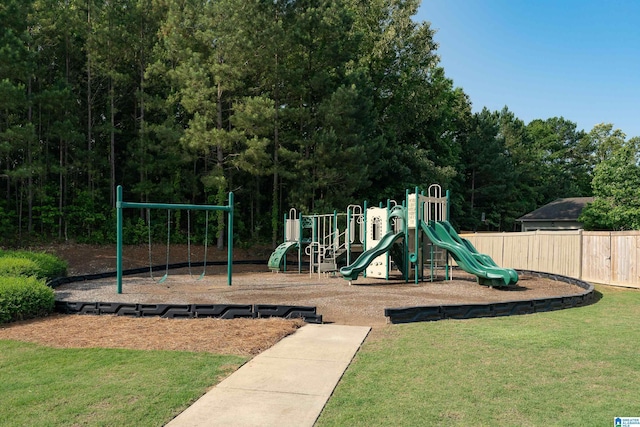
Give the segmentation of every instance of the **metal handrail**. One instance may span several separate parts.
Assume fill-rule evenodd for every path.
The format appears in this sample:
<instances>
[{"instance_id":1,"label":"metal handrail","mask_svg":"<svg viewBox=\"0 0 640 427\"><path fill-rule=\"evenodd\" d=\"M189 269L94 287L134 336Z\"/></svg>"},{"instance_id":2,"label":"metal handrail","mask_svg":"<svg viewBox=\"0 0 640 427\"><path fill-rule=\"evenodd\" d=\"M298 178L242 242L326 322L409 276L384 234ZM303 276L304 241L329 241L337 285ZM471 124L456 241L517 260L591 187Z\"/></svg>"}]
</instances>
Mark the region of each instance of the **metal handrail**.
<instances>
[{"instance_id":1,"label":"metal handrail","mask_svg":"<svg viewBox=\"0 0 640 427\"><path fill-rule=\"evenodd\" d=\"M309 256L310 268L310 276L314 270L314 256L316 253L318 256L318 263L315 264L315 266L319 266L321 257L322 259L327 249L318 242L311 242L305 249L305 253ZM318 249L317 253L314 251L314 247ZM319 268L318 269L319 274Z\"/></svg>"}]
</instances>

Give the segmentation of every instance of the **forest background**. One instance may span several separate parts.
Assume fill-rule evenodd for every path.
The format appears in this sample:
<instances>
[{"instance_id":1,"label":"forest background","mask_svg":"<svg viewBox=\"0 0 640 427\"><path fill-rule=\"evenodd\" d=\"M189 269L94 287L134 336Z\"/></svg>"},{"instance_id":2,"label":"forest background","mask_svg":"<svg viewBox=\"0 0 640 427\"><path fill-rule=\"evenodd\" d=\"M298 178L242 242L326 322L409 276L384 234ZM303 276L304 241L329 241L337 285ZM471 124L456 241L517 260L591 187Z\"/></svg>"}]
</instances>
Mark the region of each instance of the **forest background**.
<instances>
[{"instance_id":1,"label":"forest background","mask_svg":"<svg viewBox=\"0 0 640 427\"><path fill-rule=\"evenodd\" d=\"M225 205L228 191L235 192L235 239L238 244L275 243L281 239L282 216L292 206L304 213L344 211L348 204L404 199L405 190L437 183L451 191L451 220L462 230L518 230L516 218L559 197L596 196L596 200L582 215L588 229L640 229L640 137L628 137L610 124L598 124L587 133L562 116L523 122L509 110L472 112L470 98L448 78L439 61L430 23L413 21L419 0L4 0L0 5L0 236L4 245L70 240L88 243L107 243L115 241L115 188L121 183L127 201ZM153 239L166 239L167 213L128 211L125 220L126 243L146 243L150 219ZM176 240L185 239L185 228L198 226L201 240L204 218L177 213L171 220ZM223 244L224 217L220 215L213 226Z\"/></svg>"}]
</instances>

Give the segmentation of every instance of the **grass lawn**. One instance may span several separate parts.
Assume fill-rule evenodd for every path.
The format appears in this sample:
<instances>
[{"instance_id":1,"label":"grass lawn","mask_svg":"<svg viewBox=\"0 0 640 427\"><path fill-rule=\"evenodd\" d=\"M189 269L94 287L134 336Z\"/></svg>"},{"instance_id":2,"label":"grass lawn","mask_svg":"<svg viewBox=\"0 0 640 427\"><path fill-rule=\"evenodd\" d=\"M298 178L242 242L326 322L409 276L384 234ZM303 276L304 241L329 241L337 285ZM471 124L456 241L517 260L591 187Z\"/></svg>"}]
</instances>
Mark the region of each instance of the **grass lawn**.
<instances>
[{"instance_id":1,"label":"grass lawn","mask_svg":"<svg viewBox=\"0 0 640 427\"><path fill-rule=\"evenodd\" d=\"M615 416L640 417L640 291L598 286L603 298L591 306L547 313L509 317L443 321L390 326L376 331L368 339L341 381L318 421L319 426L562 426L612 426Z\"/></svg>"},{"instance_id":2,"label":"grass lawn","mask_svg":"<svg viewBox=\"0 0 640 427\"><path fill-rule=\"evenodd\" d=\"M0 423L4 426L58 426L79 425L102 426L158 426L166 423L204 393L206 389L243 363L246 359L233 356L219 356L206 353L104 349L55 349L32 344L0 339Z\"/></svg>"},{"instance_id":3,"label":"grass lawn","mask_svg":"<svg viewBox=\"0 0 640 427\"><path fill-rule=\"evenodd\" d=\"M367 340L343 378L318 421L318 426L549 426L610 426L615 416L640 416L640 291L598 286L602 300L588 307L522 316L394 325L375 330ZM42 425L141 426L163 425L203 394L205 390L246 360L240 357L183 352L100 349L56 349L14 341L0 340L0 423L4 426Z\"/></svg>"}]
</instances>

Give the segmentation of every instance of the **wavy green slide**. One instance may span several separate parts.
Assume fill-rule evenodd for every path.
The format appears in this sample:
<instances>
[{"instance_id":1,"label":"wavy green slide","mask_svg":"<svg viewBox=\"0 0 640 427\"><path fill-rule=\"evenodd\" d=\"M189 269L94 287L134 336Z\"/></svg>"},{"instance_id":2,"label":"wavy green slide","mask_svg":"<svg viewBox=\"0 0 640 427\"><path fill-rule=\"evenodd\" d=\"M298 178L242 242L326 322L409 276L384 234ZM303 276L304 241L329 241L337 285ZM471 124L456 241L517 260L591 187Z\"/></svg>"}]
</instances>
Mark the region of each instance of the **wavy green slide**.
<instances>
[{"instance_id":1,"label":"wavy green slide","mask_svg":"<svg viewBox=\"0 0 640 427\"><path fill-rule=\"evenodd\" d=\"M488 255L479 253L475 247L470 241L459 236L451 224L446 221L438 222L439 226L444 227L447 233L458 243L466 247L473 255L477 259L483 264L487 266L499 267L492 258Z\"/></svg>"},{"instance_id":2,"label":"wavy green slide","mask_svg":"<svg viewBox=\"0 0 640 427\"><path fill-rule=\"evenodd\" d=\"M274 251L271 255L269 259L268 264L269 269L275 271L279 271L281 263L287 252L293 248L298 248L298 242L285 242L279 245Z\"/></svg>"},{"instance_id":3,"label":"wavy green slide","mask_svg":"<svg viewBox=\"0 0 640 427\"><path fill-rule=\"evenodd\" d=\"M398 233L390 232L383 236L382 238L376 246L364 252L350 265L341 268L340 272L344 279L351 281L356 280L358 277L375 258L391 249L394 243L399 239L404 237L404 233Z\"/></svg>"},{"instance_id":4,"label":"wavy green slide","mask_svg":"<svg viewBox=\"0 0 640 427\"><path fill-rule=\"evenodd\" d=\"M464 244L460 243L453 238L445 225L439 222L431 221L429 223L421 222L421 227L433 244L447 250L462 269L467 272L476 275L478 279L478 283L482 285L498 287L503 286L511 286L516 284L518 280L518 274L512 269L501 268L494 265L488 265L488 261L483 261L483 257L475 256Z\"/></svg>"}]
</instances>

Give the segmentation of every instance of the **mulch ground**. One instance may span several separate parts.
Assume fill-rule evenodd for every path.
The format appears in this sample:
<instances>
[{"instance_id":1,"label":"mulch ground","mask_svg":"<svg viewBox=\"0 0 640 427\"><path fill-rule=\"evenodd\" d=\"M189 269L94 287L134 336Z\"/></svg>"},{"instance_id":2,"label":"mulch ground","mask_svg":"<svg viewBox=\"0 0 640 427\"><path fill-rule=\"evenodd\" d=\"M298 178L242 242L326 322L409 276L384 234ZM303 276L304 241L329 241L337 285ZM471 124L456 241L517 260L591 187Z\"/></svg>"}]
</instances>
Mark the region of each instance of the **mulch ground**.
<instances>
[{"instance_id":1,"label":"mulch ground","mask_svg":"<svg viewBox=\"0 0 640 427\"><path fill-rule=\"evenodd\" d=\"M476 284L472 277L459 272L453 273L456 280L423 282L417 285L400 280L384 281L360 278L351 285L341 278L295 273L277 274L266 271L266 264L234 267L233 286L226 286L226 267L210 266L203 280L198 280L202 269L171 271L166 281L162 283L152 279L147 275L125 278L122 294L116 294L115 279L74 283L56 288L57 299L81 301L160 303L286 304L315 306L325 322L355 325L367 325L376 328L385 327L384 309L420 305L478 303L528 299L571 294L580 291L576 286L551 280L523 277L516 288L508 290L487 288ZM256 355L302 325L301 321L277 319L237 319L233 320L136 318L112 316L72 315L55 314L46 318L18 322L0 326L0 339L12 339L33 342L54 347L93 347L201 351L224 354ZM115 250L114 246L61 245L44 248L69 262L69 276L115 271ZM124 248L124 269L149 265L149 249L144 245ZM269 249L259 248L234 252L234 260L267 259ZM186 258L186 245L171 246L171 262L183 262ZM152 249L152 263L156 265L165 263L166 248L159 246ZM208 260L225 260L226 252L210 251ZM192 247L192 260L198 261L201 254L198 247Z\"/></svg>"},{"instance_id":2,"label":"mulch ground","mask_svg":"<svg viewBox=\"0 0 640 427\"><path fill-rule=\"evenodd\" d=\"M188 351L253 356L267 349L284 337L293 333L303 322L280 319L237 319L233 320L207 319L185 319L133 318L117 316L66 315L54 314L49 317L18 322L0 326L0 339L6 339L31 342L56 348L120 348L144 350L165 350Z\"/></svg>"}]
</instances>

